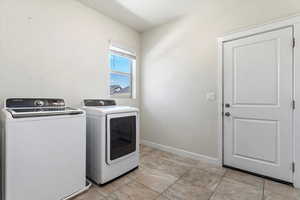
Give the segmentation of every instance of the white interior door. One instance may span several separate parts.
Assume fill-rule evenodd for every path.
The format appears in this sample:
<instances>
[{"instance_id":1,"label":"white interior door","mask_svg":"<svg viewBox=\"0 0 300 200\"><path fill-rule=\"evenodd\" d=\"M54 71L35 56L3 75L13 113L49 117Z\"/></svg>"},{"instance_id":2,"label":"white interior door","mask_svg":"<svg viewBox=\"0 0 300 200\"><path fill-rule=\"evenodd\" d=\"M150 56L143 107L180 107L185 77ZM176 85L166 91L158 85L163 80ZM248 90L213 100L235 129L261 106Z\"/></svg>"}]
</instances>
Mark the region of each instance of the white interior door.
<instances>
[{"instance_id":1,"label":"white interior door","mask_svg":"<svg viewBox=\"0 0 300 200\"><path fill-rule=\"evenodd\" d=\"M288 27L282 29L238 39L224 43L223 49L224 55L223 65L224 69L224 164L233 167L263 175L282 180L292 182L292 163L293 159L292 148L292 117L293 109L292 105L293 95L293 49L292 45L293 35L293 31L292 27Z\"/></svg>"}]
</instances>

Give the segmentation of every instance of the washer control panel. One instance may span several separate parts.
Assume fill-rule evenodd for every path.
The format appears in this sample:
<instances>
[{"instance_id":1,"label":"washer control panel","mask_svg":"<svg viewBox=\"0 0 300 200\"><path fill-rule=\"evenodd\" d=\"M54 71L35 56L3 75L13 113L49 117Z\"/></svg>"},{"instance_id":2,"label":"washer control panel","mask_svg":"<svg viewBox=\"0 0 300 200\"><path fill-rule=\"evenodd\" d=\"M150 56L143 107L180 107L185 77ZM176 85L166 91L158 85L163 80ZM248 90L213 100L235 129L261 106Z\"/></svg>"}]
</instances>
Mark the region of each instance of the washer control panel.
<instances>
[{"instance_id":1,"label":"washer control panel","mask_svg":"<svg viewBox=\"0 0 300 200\"><path fill-rule=\"evenodd\" d=\"M65 105L65 103L63 99L59 99L41 98L10 98L6 100L6 107L9 108L18 108L23 107L21 108L32 107L64 107Z\"/></svg>"}]
</instances>

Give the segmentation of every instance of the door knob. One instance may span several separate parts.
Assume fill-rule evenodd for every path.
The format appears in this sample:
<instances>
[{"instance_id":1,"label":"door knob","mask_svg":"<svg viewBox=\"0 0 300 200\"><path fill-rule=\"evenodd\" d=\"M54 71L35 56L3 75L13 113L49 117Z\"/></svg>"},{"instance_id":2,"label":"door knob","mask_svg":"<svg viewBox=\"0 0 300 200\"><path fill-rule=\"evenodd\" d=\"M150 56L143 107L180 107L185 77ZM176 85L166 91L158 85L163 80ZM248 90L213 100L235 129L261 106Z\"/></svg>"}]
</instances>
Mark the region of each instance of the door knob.
<instances>
[{"instance_id":1,"label":"door knob","mask_svg":"<svg viewBox=\"0 0 300 200\"><path fill-rule=\"evenodd\" d=\"M228 112L226 112L225 115L227 117L231 116L232 115Z\"/></svg>"}]
</instances>

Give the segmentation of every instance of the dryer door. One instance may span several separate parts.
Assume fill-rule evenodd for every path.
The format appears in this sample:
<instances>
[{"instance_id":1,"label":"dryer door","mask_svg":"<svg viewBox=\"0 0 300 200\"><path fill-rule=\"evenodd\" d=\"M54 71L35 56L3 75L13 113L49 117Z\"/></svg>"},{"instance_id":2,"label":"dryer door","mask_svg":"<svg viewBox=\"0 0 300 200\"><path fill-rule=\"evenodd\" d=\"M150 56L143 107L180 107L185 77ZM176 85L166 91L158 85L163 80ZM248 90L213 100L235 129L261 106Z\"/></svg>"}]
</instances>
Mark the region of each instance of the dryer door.
<instances>
[{"instance_id":1,"label":"dryer door","mask_svg":"<svg viewBox=\"0 0 300 200\"><path fill-rule=\"evenodd\" d=\"M137 113L120 113L118 114L113 114L107 115L107 152L107 156L106 156L108 164L112 164L119 161L127 158L137 153L137 117Z\"/></svg>"}]
</instances>

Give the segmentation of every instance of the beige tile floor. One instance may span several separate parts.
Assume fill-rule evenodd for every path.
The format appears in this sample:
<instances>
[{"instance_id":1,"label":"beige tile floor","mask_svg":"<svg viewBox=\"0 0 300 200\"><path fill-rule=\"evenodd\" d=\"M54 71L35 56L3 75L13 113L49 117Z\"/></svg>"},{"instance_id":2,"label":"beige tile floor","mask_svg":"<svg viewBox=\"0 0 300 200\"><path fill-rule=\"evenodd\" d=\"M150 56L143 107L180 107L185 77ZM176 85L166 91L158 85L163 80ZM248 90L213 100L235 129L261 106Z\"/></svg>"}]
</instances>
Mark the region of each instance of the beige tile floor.
<instances>
[{"instance_id":1,"label":"beige tile floor","mask_svg":"<svg viewBox=\"0 0 300 200\"><path fill-rule=\"evenodd\" d=\"M247 174L241 172L223 168L213 165L161 151L142 145L141 148L141 161L139 169L132 172L106 185L101 187L93 185L89 191L73 199L75 200L300 200L300 191L292 187Z\"/></svg>"}]
</instances>

